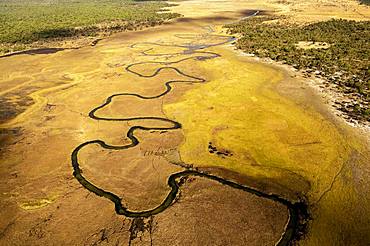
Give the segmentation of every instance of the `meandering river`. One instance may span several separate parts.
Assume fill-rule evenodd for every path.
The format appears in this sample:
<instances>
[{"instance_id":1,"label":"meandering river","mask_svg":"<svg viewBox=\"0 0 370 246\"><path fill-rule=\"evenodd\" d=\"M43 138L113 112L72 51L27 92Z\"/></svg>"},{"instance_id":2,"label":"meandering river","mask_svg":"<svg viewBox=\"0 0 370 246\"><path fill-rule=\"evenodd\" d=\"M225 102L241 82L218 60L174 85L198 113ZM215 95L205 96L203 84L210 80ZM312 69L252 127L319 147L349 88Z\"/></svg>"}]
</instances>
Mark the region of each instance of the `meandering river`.
<instances>
[{"instance_id":1,"label":"meandering river","mask_svg":"<svg viewBox=\"0 0 370 246\"><path fill-rule=\"evenodd\" d=\"M214 244L288 245L299 238L301 244L318 245L324 240L340 242L344 228L352 235L358 226L368 228L369 198L367 163L369 155L363 140L331 113L317 94L298 78L294 72L244 56L232 48L236 38L227 35L224 24L265 13L259 10L241 10L236 1L216 1L214 7L195 1L188 1L174 8L185 16L162 26L136 32L116 34L91 47L47 53L31 52L0 58L1 75L0 96L7 113L0 128L4 133L1 176L2 205L0 243L9 244L17 234L21 242L44 243L95 244L105 241L121 244L180 244L197 237L198 243ZM360 233L351 240L356 242L365 236Z\"/></svg>"}]
</instances>

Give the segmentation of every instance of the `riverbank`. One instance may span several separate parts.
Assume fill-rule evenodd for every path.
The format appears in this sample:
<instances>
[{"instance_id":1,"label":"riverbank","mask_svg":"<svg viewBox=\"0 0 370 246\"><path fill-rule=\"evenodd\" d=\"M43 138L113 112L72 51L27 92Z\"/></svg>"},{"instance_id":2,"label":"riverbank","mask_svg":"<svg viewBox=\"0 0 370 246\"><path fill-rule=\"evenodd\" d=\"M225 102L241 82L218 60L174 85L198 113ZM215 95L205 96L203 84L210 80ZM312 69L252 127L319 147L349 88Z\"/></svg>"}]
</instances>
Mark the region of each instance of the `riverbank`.
<instances>
[{"instance_id":1,"label":"riverbank","mask_svg":"<svg viewBox=\"0 0 370 246\"><path fill-rule=\"evenodd\" d=\"M265 64L270 64L284 70L288 73L290 77L300 81L301 85L310 89L314 91L315 96L321 97L322 103L326 105L328 110L331 111L331 115L336 115L338 120L339 120L359 131L364 137L370 141L370 126L368 121L359 121L355 120L347 115L346 113L341 110L341 103L345 103L348 96L341 91L324 79L311 76L307 76L307 74L303 72L298 70L291 66L283 63L275 61L269 58L259 58L254 55L246 53L240 49L236 48L235 45L230 45L230 49L232 49L238 55L243 57L247 57L252 62L261 62Z\"/></svg>"}]
</instances>

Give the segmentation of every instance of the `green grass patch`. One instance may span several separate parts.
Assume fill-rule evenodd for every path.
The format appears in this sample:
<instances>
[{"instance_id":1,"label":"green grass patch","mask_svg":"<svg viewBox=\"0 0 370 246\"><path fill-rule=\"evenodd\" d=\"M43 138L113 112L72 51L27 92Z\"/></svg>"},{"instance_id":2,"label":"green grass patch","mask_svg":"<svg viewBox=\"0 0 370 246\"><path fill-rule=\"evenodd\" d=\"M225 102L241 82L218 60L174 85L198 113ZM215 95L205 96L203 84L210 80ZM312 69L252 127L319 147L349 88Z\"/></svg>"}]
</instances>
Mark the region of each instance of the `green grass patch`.
<instances>
[{"instance_id":1,"label":"green grass patch","mask_svg":"<svg viewBox=\"0 0 370 246\"><path fill-rule=\"evenodd\" d=\"M166 2L158 1L111 0L86 0L82 1L74 0L56 0L52 1L40 0L33 0L29 1L21 0L6 0L0 2L0 42L5 48L13 44L22 45L45 39L76 36L79 35L90 36L94 35L103 28L108 29L118 29L123 26L130 30L130 25L141 23L148 25L155 25L177 16L176 14L164 12L160 12L162 7L168 6ZM103 27L98 25L102 23L109 23Z\"/></svg>"}]
</instances>

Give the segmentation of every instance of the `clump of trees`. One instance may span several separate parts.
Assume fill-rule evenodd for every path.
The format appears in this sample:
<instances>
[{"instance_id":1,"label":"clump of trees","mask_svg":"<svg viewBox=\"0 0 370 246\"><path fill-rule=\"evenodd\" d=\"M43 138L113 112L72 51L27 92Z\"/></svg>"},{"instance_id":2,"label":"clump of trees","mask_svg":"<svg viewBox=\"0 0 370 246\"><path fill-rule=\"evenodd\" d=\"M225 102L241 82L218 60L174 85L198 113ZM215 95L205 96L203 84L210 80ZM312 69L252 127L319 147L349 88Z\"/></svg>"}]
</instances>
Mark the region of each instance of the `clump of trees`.
<instances>
[{"instance_id":1,"label":"clump of trees","mask_svg":"<svg viewBox=\"0 0 370 246\"><path fill-rule=\"evenodd\" d=\"M267 57L277 61L281 61L305 72L316 76L325 78L328 81L335 84L346 93L356 94L358 99L363 102L359 104L354 104L350 111L361 115L369 120L370 112L369 105L370 93L369 89L370 85L370 21L365 21L359 22L340 19L333 19L328 21L320 22L304 26L289 26L278 23L276 16L259 16L247 19L238 23L227 26L231 34L239 33L243 35L237 42L237 47L242 49L248 53L252 53L260 57ZM303 41L316 43L321 42L329 44L325 49L321 48L303 49L296 44Z\"/></svg>"}]
</instances>

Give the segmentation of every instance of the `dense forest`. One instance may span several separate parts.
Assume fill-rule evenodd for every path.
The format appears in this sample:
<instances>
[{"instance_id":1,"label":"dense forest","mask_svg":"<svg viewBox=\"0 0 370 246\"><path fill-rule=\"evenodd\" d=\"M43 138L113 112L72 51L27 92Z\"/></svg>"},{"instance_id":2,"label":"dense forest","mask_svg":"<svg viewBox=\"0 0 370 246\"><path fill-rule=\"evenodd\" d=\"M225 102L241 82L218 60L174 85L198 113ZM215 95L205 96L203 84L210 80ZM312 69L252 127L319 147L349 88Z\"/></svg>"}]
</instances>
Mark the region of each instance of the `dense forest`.
<instances>
[{"instance_id":1,"label":"dense forest","mask_svg":"<svg viewBox=\"0 0 370 246\"><path fill-rule=\"evenodd\" d=\"M360 22L338 19L316 23L304 26L287 26L279 23L278 17L272 16L261 16L247 19L241 22L227 26L231 34L239 33L243 35L237 42L237 47L243 49L245 52L254 54L260 57L267 57L290 65L309 74L324 78L331 83L333 83L345 93L352 95L356 98L356 102L346 105L345 110L369 121L370 112L369 105L370 93L369 89L370 85L370 21L364 21Z\"/></svg>"}]
</instances>

